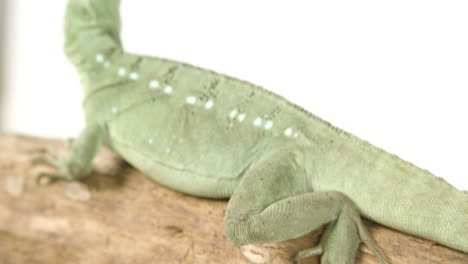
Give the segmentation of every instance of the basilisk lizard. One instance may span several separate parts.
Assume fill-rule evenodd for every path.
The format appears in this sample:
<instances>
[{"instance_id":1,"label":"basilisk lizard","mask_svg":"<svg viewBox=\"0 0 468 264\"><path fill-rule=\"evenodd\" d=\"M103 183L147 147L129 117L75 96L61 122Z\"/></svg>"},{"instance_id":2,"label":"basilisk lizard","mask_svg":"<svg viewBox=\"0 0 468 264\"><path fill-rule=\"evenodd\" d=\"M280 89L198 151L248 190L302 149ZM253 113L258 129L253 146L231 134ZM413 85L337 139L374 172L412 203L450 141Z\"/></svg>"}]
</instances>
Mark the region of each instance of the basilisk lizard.
<instances>
[{"instance_id":1,"label":"basilisk lizard","mask_svg":"<svg viewBox=\"0 0 468 264\"><path fill-rule=\"evenodd\" d=\"M124 51L120 38L119 0L69 0L66 13L65 30L65 53L78 70L85 90L84 107L87 125L73 144L68 155L51 159L44 155L37 159L56 168L57 173L45 173L41 176L71 180L87 177L91 170L91 162L101 144L109 146L135 167L154 180L173 189L196 196L215 198L230 198L224 222L226 236L235 245L286 240L302 236L325 224L326 228L318 246L297 253L296 260L320 254L322 263L354 263L357 248L363 241L382 263L390 263L374 241L360 219L360 215L384 225L425 238L468 253L468 194L461 192L439 178L335 127L275 94L253 84L184 63L160 58L131 54Z\"/></svg>"}]
</instances>

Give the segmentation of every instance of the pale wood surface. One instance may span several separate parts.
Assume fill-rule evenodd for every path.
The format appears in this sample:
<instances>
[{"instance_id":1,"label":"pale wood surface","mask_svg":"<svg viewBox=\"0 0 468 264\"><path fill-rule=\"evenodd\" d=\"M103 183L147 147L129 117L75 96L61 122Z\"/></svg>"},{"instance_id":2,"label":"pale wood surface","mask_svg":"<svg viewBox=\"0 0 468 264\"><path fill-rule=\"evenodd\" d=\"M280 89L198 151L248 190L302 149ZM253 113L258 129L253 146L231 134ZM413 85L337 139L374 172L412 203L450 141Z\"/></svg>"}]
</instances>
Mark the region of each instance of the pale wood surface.
<instances>
[{"instance_id":1,"label":"pale wood surface","mask_svg":"<svg viewBox=\"0 0 468 264\"><path fill-rule=\"evenodd\" d=\"M0 135L0 264L67 263L196 263L292 263L291 258L298 250L311 247L318 238L319 232L291 241L234 248L223 234L223 216L227 201L203 199L188 196L168 189L152 181L126 164L110 151L103 149L95 161L95 170L91 176L80 182L55 181L47 184L36 184L35 174L47 168L29 166L30 155L43 148L48 147L64 150L64 142L14 135ZM468 255L410 236L406 235L366 221L378 243L395 264L423 263L468 264ZM378 263L362 245L357 263ZM301 263L318 263L318 259L310 259Z\"/></svg>"}]
</instances>

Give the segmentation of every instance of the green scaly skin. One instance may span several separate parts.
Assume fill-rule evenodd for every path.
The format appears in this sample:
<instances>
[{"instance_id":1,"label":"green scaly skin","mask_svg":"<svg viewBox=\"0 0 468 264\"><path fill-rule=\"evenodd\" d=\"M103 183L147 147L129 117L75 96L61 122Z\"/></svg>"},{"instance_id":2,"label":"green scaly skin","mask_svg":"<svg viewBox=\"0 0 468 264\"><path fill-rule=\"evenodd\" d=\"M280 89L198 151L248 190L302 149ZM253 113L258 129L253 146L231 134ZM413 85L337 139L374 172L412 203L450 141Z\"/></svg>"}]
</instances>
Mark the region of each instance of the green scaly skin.
<instances>
[{"instance_id":1,"label":"green scaly skin","mask_svg":"<svg viewBox=\"0 0 468 264\"><path fill-rule=\"evenodd\" d=\"M122 48L120 36L119 0L69 0L66 16L66 54L79 71L85 91L84 107L87 125L73 145L69 154L56 161L41 157L41 161L57 168L57 173L43 176L72 180L86 177L91 169L91 162L101 144L107 144L135 167L154 180L175 190L194 195L213 198L230 198L225 218L225 233L234 245L286 240L302 236L326 223L327 227L318 246L298 253L296 259L322 254L321 263L354 263L358 246L363 241L382 263L390 263L375 243L360 219L360 215L387 226L428 239L468 253L468 195L456 189L441 179L335 127L280 97L253 84L183 63L164 59L126 53Z\"/></svg>"}]
</instances>

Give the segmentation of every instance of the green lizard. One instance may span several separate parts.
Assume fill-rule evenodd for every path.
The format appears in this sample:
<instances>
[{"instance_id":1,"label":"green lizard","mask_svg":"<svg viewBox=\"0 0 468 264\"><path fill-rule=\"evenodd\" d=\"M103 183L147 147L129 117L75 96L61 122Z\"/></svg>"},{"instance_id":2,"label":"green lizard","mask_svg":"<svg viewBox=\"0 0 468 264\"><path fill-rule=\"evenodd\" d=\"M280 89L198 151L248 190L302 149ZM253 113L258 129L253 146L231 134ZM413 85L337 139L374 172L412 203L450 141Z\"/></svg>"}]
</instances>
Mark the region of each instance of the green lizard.
<instances>
[{"instance_id":1,"label":"green lizard","mask_svg":"<svg viewBox=\"0 0 468 264\"><path fill-rule=\"evenodd\" d=\"M318 246L297 253L296 260L320 254L322 263L354 263L358 246L363 241L382 263L390 263L374 241L360 219L360 215L387 226L428 239L468 253L468 195L456 189L441 179L335 127L282 98L253 84L183 63L165 59L129 54L123 50L120 39L119 0L69 0L65 25L65 52L79 72L85 91L84 107L87 125L72 146L67 156L49 159L44 155L36 160L57 168L57 173L40 174L48 177L72 180L85 177L91 172L91 162L101 144L109 146L135 167L154 180L173 189L193 195L214 198L230 198L225 217L225 234L234 245L286 240L302 236L325 224L326 228Z\"/></svg>"}]
</instances>

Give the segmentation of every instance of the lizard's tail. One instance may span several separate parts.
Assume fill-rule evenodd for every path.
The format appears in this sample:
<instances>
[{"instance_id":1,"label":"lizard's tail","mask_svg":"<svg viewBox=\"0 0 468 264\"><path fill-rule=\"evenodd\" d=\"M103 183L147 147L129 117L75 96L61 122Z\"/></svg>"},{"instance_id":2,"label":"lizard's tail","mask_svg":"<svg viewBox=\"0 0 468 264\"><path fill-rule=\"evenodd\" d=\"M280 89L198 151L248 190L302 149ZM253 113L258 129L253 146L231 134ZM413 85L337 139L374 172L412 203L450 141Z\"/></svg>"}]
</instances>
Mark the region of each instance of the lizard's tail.
<instances>
[{"instance_id":1,"label":"lizard's tail","mask_svg":"<svg viewBox=\"0 0 468 264\"><path fill-rule=\"evenodd\" d=\"M119 8L120 0L69 0L66 11L65 20L65 53L73 64L77 67L79 71L88 71L96 61L104 58L99 54L108 55L111 53L121 51L120 30L120 19Z\"/></svg>"},{"instance_id":2,"label":"lizard's tail","mask_svg":"<svg viewBox=\"0 0 468 264\"><path fill-rule=\"evenodd\" d=\"M317 145L311 152L311 160L314 160L311 170L315 172L311 182L315 190L320 191L332 190L344 193L356 203L364 217L382 224L407 233L413 234L468 253L468 193L457 189L442 179L437 177L428 171L422 169L360 139L335 128L331 130L329 124L320 121L312 123L318 137L325 135L323 142L331 142L327 144Z\"/></svg>"},{"instance_id":3,"label":"lizard's tail","mask_svg":"<svg viewBox=\"0 0 468 264\"><path fill-rule=\"evenodd\" d=\"M343 144L335 148L328 148L324 158L320 163L333 162L328 164L327 170L321 170L328 177L326 181L320 182L322 189L329 188L343 192L353 199L360 208L364 216L370 219L402 231L435 241L442 244L468 253L468 193L459 190L427 171L419 168L392 155L360 141L348 139L352 147ZM340 174L342 177L332 177Z\"/></svg>"}]
</instances>

